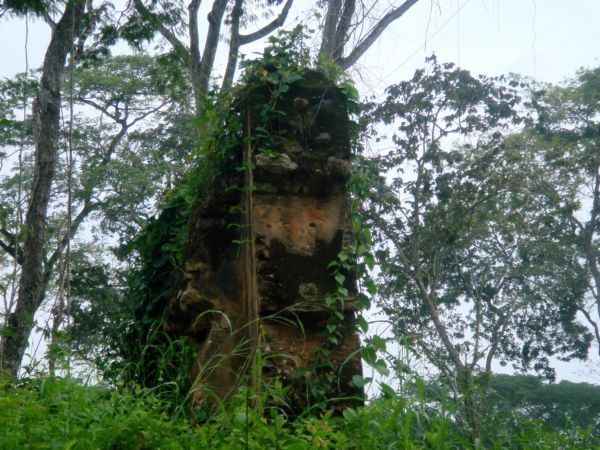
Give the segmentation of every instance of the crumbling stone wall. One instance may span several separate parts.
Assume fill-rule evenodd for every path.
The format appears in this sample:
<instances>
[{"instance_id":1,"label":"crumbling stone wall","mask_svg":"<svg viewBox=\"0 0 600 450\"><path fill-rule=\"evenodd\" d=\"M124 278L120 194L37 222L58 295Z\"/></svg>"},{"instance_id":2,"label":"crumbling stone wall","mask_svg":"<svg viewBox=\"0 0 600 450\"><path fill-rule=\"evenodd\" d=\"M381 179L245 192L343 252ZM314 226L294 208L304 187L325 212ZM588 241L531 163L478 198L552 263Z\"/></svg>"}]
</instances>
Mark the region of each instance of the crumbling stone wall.
<instances>
[{"instance_id":1,"label":"crumbling stone wall","mask_svg":"<svg viewBox=\"0 0 600 450\"><path fill-rule=\"evenodd\" d=\"M338 286L328 266L351 238L347 184L350 173L349 124L345 98L340 90L318 73L306 72L301 80L294 83L275 105L278 113L265 122L264 105L270 100L268 86L249 88L239 103L244 119L245 138L240 144L245 174L240 186L215 193L208 205L199 205L192 218L181 268L182 275L174 296L169 302L165 328L172 332L193 336L199 344L194 379L194 402L198 403L213 394L225 400L235 391L242 374L251 374L257 350L262 354L262 381L273 384L277 378L285 386L291 386L288 402L298 411L309 403L306 386L320 376L319 370L327 370L335 381L329 387L331 396L362 398L363 392L352 383L352 376L361 373L359 351L360 343L355 330L355 282L350 274L346 274L346 288L350 294L342 309L344 326L338 345L333 347L325 342L323 332L331 312L325 305L325 298L335 292ZM315 349L328 345L328 366L323 364ZM258 127L261 133L269 132L268 149L260 147L268 144L256 138Z\"/></svg>"}]
</instances>

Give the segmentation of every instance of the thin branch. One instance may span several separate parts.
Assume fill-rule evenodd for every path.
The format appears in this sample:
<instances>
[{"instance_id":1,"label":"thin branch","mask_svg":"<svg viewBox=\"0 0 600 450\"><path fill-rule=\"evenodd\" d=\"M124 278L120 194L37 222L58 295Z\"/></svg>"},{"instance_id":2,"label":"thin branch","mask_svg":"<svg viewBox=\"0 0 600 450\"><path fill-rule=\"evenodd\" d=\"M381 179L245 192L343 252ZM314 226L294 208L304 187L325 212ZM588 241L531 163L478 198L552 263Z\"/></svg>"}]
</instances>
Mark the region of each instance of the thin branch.
<instances>
[{"instance_id":1,"label":"thin branch","mask_svg":"<svg viewBox=\"0 0 600 450\"><path fill-rule=\"evenodd\" d=\"M161 34L174 48L178 52L184 55L188 55L188 50L186 46L179 40L173 32L164 26L162 22L155 14L148 10L141 0L134 0L134 4L139 13L147 20L158 29Z\"/></svg>"},{"instance_id":2,"label":"thin branch","mask_svg":"<svg viewBox=\"0 0 600 450\"><path fill-rule=\"evenodd\" d=\"M400 6L393 9L382 18L369 33L366 37L361 40L348 56L341 58L338 62L343 69L347 69L358 61L358 60L366 51L374 43L390 24L402 16L415 4L420 0L407 0Z\"/></svg>"},{"instance_id":3,"label":"thin branch","mask_svg":"<svg viewBox=\"0 0 600 450\"><path fill-rule=\"evenodd\" d=\"M293 0L287 0L281 12L278 17L261 29L253 33L246 35L240 35L240 46L250 43L267 36L278 28L282 26L287 18L289 12L293 3Z\"/></svg>"},{"instance_id":4,"label":"thin branch","mask_svg":"<svg viewBox=\"0 0 600 450\"><path fill-rule=\"evenodd\" d=\"M0 247L9 255L14 259L16 253L16 260L19 265L23 263L23 249L18 245L15 253L15 244L7 243L0 239ZM14 236L6 229L2 228L0 231L10 242L15 242Z\"/></svg>"},{"instance_id":5,"label":"thin branch","mask_svg":"<svg viewBox=\"0 0 600 450\"><path fill-rule=\"evenodd\" d=\"M55 30L57 25L52 18L48 13L47 10L44 9L43 13L42 11L42 16L45 22L49 25L53 32Z\"/></svg>"},{"instance_id":6,"label":"thin branch","mask_svg":"<svg viewBox=\"0 0 600 450\"><path fill-rule=\"evenodd\" d=\"M487 355L486 360L486 372L491 372L492 364L494 358L496 354L501 338L508 323L508 319L510 312L506 313L508 314L503 315L493 328L492 333L492 343Z\"/></svg>"},{"instance_id":7,"label":"thin branch","mask_svg":"<svg viewBox=\"0 0 600 450\"><path fill-rule=\"evenodd\" d=\"M585 230L585 228L581 221L580 221L575 217L572 215L571 214L568 218L568 219L579 231L583 233Z\"/></svg>"},{"instance_id":8,"label":"thin branch","mask_svg":"<svg viewBox=\"0 0 600 450\"><path fill-rule=\"evenodd\" d=\"M125 124L126 127L129 128L136 124L138 122L144 119L150 115L155 113L162 109L165 106L171 101L167 100L166 100L161 103L161 104L149 109L131 121Z\"/></svg>"},{"instance_id":9,"label":"thin branch","mask_svg":"<svg viewBox=\"0 0 600 450\"><path fill-rule=\"evenodd\" d=\"M50 277L54 266L60 257L69 240L74 236L78 228L86 217L93 211L98 208L99 204L97 203L91 203L89 195L85 200L83 208L72 221L70 232L64 234L62 238L59 242L55 250L47 261L44 269L45 277Z\"/></svg>"},{"instance_id":10,"label":"thin branch","mask_svg":"<svg viewBox=\"0 0 600 450\"><path fill-rule=\"evenodd\" d=\"M413 278L419 290L428 310L430 318L431 318L438 335L447 351L457 370L461 372L465 371L465 367L456 348L452 343L449 337L436 308L435 304L422 280L418 276Z\"/></svg>"},{"instance_id":11,"label":"thin branch","mask_svg":"<svg viewBox=\"0 0 600 450\"><path fill-rule=\"evenodd\" d=\"M578 308L579 311L583 313L587 320L594 330L594 332L597 342L600 343L600 330L596 321L593 320L589 312L584 309L586 308ZM599 355L600 353L600 346L599 348Z\"/></svg>"},{"instance_id":12,"label":"thin branch","mask_svg":"<svg viewBox=\"0 0 600 450\"><path fill-rule=\"evenodd\" d=\"M109 112L107 108L102 106L95 102L86 98L78 97L77 100L78 101L94 108L100 111L104 114L109 117L114 121L118 123L122 123L123 119L119 119L116 115Z\"/></svg>"},{"instance_id":13,"label":"thin branch","mask_svg":"<svg viewBox=\"0 0 600 450\"><path fill-rule=\"evenodd\" d=\"M57 247L50 257L45 262L44 266L42 283L43 287L40 292L38 300L40 304L44 301L48 285L55 265L61 256L64 249L76 233L77 229L89 214L100 206L100 203L90 203L90 195L85 200L84 205L82 209L71 223L70 229L58 243Z\"/></svg>"}]
</instances>

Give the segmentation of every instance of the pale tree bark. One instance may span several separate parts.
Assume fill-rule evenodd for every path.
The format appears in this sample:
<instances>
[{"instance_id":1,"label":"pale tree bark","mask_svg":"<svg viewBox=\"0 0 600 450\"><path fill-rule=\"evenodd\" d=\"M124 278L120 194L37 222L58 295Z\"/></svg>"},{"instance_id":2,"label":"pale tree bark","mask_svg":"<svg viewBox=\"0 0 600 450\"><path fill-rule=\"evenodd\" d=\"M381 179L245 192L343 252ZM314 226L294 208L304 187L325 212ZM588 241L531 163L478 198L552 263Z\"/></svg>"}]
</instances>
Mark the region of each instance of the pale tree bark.
<instances>
[{"instance_id":1,"label":"pale tree bark","mask_svg":"<svg viewBox=\"0 0 600 450\"><path fill-rule=\"evenodd\" d=\"M39 89L33 106L34 128L34 140L36 148L33 183L25 223L26 234L23 249L21 274L15 310L8 316L8 335L4 337L2 342L3 368L9 375L16 378L28 343L28 339L34 323L34 316L38 308L44 282L44 253L46 218L57 157L61 96L61 78L65 70L66 59L81 26L85 3L78 0L71 0L66 5L60 20L54 25L50 42L45 55Z\"/></svg>"},{"instance_id":2,"label":"pale tree bark","mask_svg":"<svg viewBox=\"0 0 600 450\"><path fill-rule=\"evenodd\" d=\"M55 272L56 263L64 264L64 253L69 243L76 234L80 227L91 214L101 209L103 203L99 200L94 201L93 197L97 192L92 189L87 191L81 200L82 204L78 211L72 213L73 217L70 228L63 234L58 233L56 246L52 251L46 246L43 253L43 276L36 304L41 306L45 300L52 277ZM138 114L131 118L125 107L124 116L118 117L111 113L106 106L100 105L85 98L77 98L77 101L96 109L102 114L111 118L119 125L119 131L105 144L106 152L99 161L98 168L107 167L110 163L119 145L133 126L166 106L168 102L163 102L158 105ZM51 336L52 342L50 347L56 347L56 335L63 321L65 304L60 302L53 321ZM23 247L15 248L0 240L0 247L6 247L8 253L14 258L16 254L18 264L23 266ZM14 242L14 236L7 229L0 229L0 236L4 236L7 242ZM55 371L55 359L51 353L48 358L50 375L53 376ZM64 268L59 268L60 282L64 284Z\"/></svg>"},{"instance_id":3,"label":"pale tree bark","mask_svg":"<svg viewBox=\"0 0 600 450\"><path fill-rule=\"evenodd\" d=\"M191 0L188 5L188 20L187 27L188 31L189 45L185 44L174 32L162 23L159 16L148 8L142 0L134 0L135 8L142 17L155 26L162 37L187 61L195 99L196 115L202 117L204 110L204 102L210 87L210 78L213 71L216 54L229 0L214 0L210 12L207 16L208 27L202 51L201 52L200 34L202 23L198 20L202 0ZM241 46L254 42L265 37L283 25L293 4L293 0L287 0L277 17L258 31L245 35L240 34L240 21L244 14L244 0L235 0L230 15L231 28L230 33L228 62L221 89L226 91L231 85L234 78Z\"/></svg>"},{"instance_id":4,"label":"pale tree bark","mask_svg":"<svg viewBox=\"0 0 600 450\"><path fill-rule=\"evenodd\" d=\"M328 6L323 27L323 31L319 56L323 58L327 58L332 59L333 49L335 45L335 39L337 32L337 24L340 19L340 11L344 0L328 0ZM347 0L351 3L355 3L355 0Z\"/></svg>"},{"instance_id":5,"label":"pale tree bark","mask_svg":"<svg viewBox=\"0 0 600 450\"><path fill-rule=\"evenodd\" d=\"M354 65L375 42L390 25L401 17L420 0L406 0L398 6L394 6L375 22L364 36L360 37L352 49L345 48L351 37L353 25L364 22L367 18L355 17L357 4L356 0L328 0L322 39L319 54L319 58L328 59L340 65L343 69L347 69Z\"/></svg>"},{"instance_id":6,"label":"pale tree bark","mask_svg":"<svg viewBox=\"0 0 600 450\"><path fill-rule=\"evenodd\" d=\"M240 28L249 3L243 0L214 0L206 20L207 25L206 36L202 50L200 41L201 29L204 23L199 20L201 0L190 0L188 4L187 32L189 43L184 43L175 31L162 22L159 13L151 9L144 0L134 0L133 4L138 14L155 28L158 32L185 61L188 66L196 103L196 113L200 118L203 114L203 103L210 87L210 79L213 69L223 23L227 17L230 26L227 64L220 91L230 89L234 79L241 47L264 38L283 26L295 0L286 0L275 18L257 31L247 34L242 34ZM321 58L328 59L338 64L344 69L351 67L382 34L388 26L401 17L420 0L406 0L398 6L393 6L376 19L364 36L355 36L357 28L368 25L364 3L354 0L327 0L319 54ZM346 48L351 37L355 37L356 45L350 49ZM361 5L362 17L357 12L357 5ZM226 14L229 4L232 10Z\"/></svg>"},{"instance_id":7,"label":"pale tree bark","mask_svg":"<svg viewBox=\"0 0 600 450\"><path fill-rule=\"evenodd\" d=\"M213 68L218 45L220 32L228 0L215 0L212 9L207 18L209 25L204 47L200 61L194 65L194 88L196 99L196 107L200 117L203 110L203 103L207 92L208 94L210 78Z\"/></svg>"},{"instance_id":8,"label":"pale tree bark","mask_svg":"<svg viewBox=\"0 0 600 450\"><path fill-rule=\"evenodd\" d=\"M228 60L221 91L225 91L231 87L234 78L241 46L245 45L265 37L279 28L283 26L294 0L287 0L278 16L268 24L256 32L245 35L240 35L240 21L243 15L243 8L244 0L235 0L231 15L231 31Z\"/></svg>"},{"instance_id":9,"label":"pale tree bark","mask_svg":"<svg viewBox=\"0 0 600 450\"><path fill-rule=\"evenodd\" d=\"M231 14L231 28L229 49L228 60L221 90L224 91L231 87L234 78L238 60L240 45L240 23L243 13L243 6L244 0L235 0L235 2Z\"/></svg>"}]
</instances>

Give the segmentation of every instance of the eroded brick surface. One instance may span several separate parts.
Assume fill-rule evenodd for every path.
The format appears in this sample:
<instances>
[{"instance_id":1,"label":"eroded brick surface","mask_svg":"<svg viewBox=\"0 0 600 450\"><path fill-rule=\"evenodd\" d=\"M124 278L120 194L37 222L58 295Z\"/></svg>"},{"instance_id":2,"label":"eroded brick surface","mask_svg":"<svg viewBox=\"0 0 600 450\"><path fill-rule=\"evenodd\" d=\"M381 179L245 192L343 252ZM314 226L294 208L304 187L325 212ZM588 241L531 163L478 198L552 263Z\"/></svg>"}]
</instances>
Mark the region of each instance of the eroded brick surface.
<instances>
[{"instance_id":1,"label":"eroded brick surface","mask_svg":"<svg viewBox=\"0 0 600 450\"><path fill-rule=\"evenodd\" d=\"M242 221L238 212L248 199L243 192L216 194L208 205L199 205L191 223L176 296L170 300L164 327L171 332L193 336L198 343L196 368L192 377L195 382L194 404L208 397L208 389L223 399L228 399L240 382L246 382L250 357L258 347L262 356L263 381L273 384L278 380L285 386L290 386L289 399L293 409L299 410L308 404L306 385L327 378L324 369L334 376L330 397L362 396L362 391L352 384L352 376L360 373L359 343L351 298L343 308L345 330L337 347L326 344L322 335L330 313L324 306L325 298L336 290L336 283L327 267L350 238L349 200L346 186L350 172L349 132L345 98L340 91L316 73L308 72L302 80L292 85L277 107L284 112L264 126L260 115L265 95L261 89L251 90L242 104L247 120L246 129L253 130L258 126L266 127L273 137L268 155L257 145L252 150L254 164L251 225ZM259 338L256 345L249 344L248 301L254 296L258 306ZM316 349L326 345L331 347L327 361L332 367L325 368ZM253 245L241 243L240 236L250 226ZM351 274L347 274L347 288L352 296L357 292ZM256 294L249 291L248 266L256 286ZM252 249L252 265L244 257L245 249Z\"/></svg>"}]
</instances>

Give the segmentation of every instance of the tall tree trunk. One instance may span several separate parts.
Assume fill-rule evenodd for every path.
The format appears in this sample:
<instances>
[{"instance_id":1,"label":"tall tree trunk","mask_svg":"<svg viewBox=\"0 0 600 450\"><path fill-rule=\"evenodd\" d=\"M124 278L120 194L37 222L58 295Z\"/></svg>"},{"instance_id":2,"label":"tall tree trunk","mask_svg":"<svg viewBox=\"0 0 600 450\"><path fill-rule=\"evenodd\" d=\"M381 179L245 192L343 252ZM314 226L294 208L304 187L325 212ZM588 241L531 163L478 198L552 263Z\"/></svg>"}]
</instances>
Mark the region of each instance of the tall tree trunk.
<instances>
[{"instance_id":1,"label":"tall tree trunk","mask_svg":"<svg viewBox=\"0 0 600 450\"><path fill-rule=\"evenodd\" d=\"M370 48L386 29L390 25L405 14L405 13L420 0L405 0L398 6L392 6L397 2L392 2L386 13L372 23L369 30L365 33L351 49L346 48L353 33L351 30L353 22L357 21L367 25L368 15L363 3L362 18L355 16L357 4L356 0L328 0L319 54L320 58L333 61L346 70L356 63L361 56Z\"/></svg>"},{"instance_id":2,"label":"tall tree trunk","mask_svg":"<svg viewBox=\"0 0 600 450\"><path fill-rule=\"evenodd\" d=\"M58 145L61 93L61 77L64 72L67 57L75 36L80 28L84 11L85 3L80 0L70 0L66 5L63 15L54 27L43 65L40 86L33 107L35 130L34 136L36 149L33 184L25 222L26 236L23 248L23 263L15 311L10 314L8 321L9 335L3 338L3 367L8 374L16 378L28 343L28 339L34 323L34 316L39 307L44 278L43 262L46 219L51 187L54 176Z\"/></svg>"},{"instance_id":3,"label":"tall tree trunk","mask_svg":"<svg viewBox=\"0 0 600 450\"><path fill-rule=\"evenodd\" d=\"M232 85L237 66L240 46L240 23L243 13L243 6L244 0L235 0L234 6L233 6L230 19L231 25L230 39L228 60L224 77L221 88L222 92L230 89Z\"/></svg>"},{"instance_id":4,"label":"tall tree trunk","mask_svg":"<svg viewBox=\"0 0 600 450\"><path fill-rule=\"evenodd\" d=\"M199 119L204 116L205 101L210 85L210 77L213 67L219 41L220 31L227 5L228 0L215 0L212 9L207 18L209 25L200 63L193 68L193 85L196 102L196 112Z\"/></svg>"},{"instance_id":5,"label":"tall tree trunk","mask_svg":"<svg viewBox=\"0 0 600 450\"><path fill-rule=\"evenodd\" d=\"M335 45L335 39L337 30L337 26L340 18L340 11L342 10L343 4L342 0L329 0L325 20L319 53L319 57L326 59L332 59L333 49Z\"/></svg>"}]
</instances>

